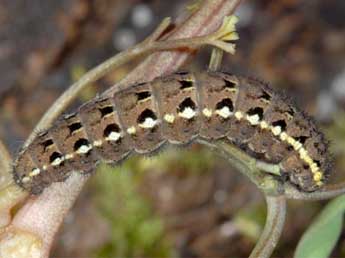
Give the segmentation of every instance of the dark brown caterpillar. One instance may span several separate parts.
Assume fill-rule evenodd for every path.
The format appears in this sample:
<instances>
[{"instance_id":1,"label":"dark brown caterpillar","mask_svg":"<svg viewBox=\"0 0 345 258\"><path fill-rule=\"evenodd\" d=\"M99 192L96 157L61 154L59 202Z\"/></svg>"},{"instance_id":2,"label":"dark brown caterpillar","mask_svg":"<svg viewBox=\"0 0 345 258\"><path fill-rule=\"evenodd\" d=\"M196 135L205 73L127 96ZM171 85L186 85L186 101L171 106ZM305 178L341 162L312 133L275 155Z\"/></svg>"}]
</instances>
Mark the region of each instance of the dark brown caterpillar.
<instances>
[{"instance_id":1,"label":"dark brown caterpillar","mask_svg":"<svg viewBox=\"0 0 345 258\"><path fill-rule=\"evenodd\" d=\"M99 160L114 163L118 162L134 152L143 154L153 152L166 143L179 144L191 143L197 136L210 141L222 138L227 139L257 159L280 165L282 177L296 185L303 191L313 191L319 188L327 177L330 166L327 151L327 144L311 120L286 100L259 81L218 72L186 73L181 72L145 83L135 85L117 93L112 98L97 98L81 106L76 113L61 117L50 129L38 135L31 145L20 153L13 170L15 182L23 188L33 194L40 194L50 183L64 181L73 170L87 173L92 172Z\"/></svg>"}]
</instances>

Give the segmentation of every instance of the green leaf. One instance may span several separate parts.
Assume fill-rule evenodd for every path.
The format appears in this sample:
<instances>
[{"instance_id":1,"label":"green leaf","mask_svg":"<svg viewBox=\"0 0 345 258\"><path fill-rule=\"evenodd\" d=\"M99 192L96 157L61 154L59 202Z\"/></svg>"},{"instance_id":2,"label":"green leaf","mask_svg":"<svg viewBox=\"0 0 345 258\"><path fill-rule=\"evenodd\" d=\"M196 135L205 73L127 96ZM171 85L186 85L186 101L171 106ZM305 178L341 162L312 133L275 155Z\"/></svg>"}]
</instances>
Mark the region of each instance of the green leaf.
<instances>
[{"instance_id":1,"label":"green leaf","mask_svg":"<svg viewBox=\"0 0 345 258\"><path fill-rule=\"evenodd\" d=\"M345 194L336 198L329 203L317 217L312 224L304 234L298 244L294 257L297 258L324 258L329 257L333 249L336 244L341 232L342 228L344 214L345 208Z\"/></svg>"}]
</instances>

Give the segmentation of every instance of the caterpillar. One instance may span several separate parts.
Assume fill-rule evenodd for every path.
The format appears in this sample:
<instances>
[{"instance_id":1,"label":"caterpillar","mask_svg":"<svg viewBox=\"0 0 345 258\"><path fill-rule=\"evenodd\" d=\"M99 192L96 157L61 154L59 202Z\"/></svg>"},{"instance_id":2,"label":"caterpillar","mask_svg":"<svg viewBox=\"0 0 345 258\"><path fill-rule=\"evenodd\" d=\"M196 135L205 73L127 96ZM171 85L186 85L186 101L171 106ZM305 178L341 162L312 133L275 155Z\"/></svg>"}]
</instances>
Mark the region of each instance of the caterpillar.
<instances>
[{"instance_id":1,"label":"caterpillar","mask_svg":"<svg viewBox=\"0 0 345 258\"><path fill-rule=\"evenodd\" d=\"M317 190L322 186L328 177L330 165L327 142L310 117L299 110L286 98L274 91L266 84L258 80L221 72L204 71L199 73L181 72L155 79L150 82L136 84L126 89L116 92L112 97L97 97L81 106L75 113L61 116L49 129L37 135L31 144L21 151L13 167L13 179L19 186L33 194L39 194L52 183L64 181L74 171L89 173L93 171L100 160L110 163L116 163L122 161L132 153L146 154L155 152L167 143L181 145L190 143L199 138L211 141L222 139L235 145L254 158L273 164L278 164L281 172L280 180L288 181L303 191L308 192Z\"/></svg>"}]
</instances>

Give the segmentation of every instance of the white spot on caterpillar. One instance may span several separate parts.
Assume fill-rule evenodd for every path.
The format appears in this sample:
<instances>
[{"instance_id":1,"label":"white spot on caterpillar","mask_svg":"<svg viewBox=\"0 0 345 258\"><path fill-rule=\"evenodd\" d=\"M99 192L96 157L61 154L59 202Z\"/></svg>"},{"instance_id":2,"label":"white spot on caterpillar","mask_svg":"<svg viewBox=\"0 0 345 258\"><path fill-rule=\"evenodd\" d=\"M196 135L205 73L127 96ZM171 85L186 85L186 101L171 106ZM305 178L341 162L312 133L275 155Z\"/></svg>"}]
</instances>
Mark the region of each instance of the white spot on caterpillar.
<instances>
[{"instance_id":1,"label":"white spot on caterpillar","mask_svg":"<svg viewBox=\"0 0 345 258\"><path fill-rule=\"evenodd\" d=\"M33 170L29 173L29 177L33 177L39 175L40 173L40 169L39 168L36 168L32 169Z\"/></svg>"},{"instance_id":2,"label":"white spot on caterpillar","mask_svg":"<svg viewBox=\"0 0 345 258\"><path fill-rule=\"evenodd\" d=\"M250 116L248 114L247 117L246 117L250 124L253 125L258 125L260 122L260 116L257 114L253 115Z\"/></svg>"},{"instance_id":3,"label":"white spot on caterpillar","mask_svg":"<svg viewBox=\"0 0 345 258\"><path fill-rule=\"evenodd\" d=\"M74 156L74 154L70 153L72 154L66 154L65 156L65 160L68 160L73 158Z\"/></svg>"},{"instance_id":4,"label":"white spot on caterpillar","mask_svg":"<svg viewBox=\"0 0 345 258\"><path fill-rule=\"evenodd\" d=\"M64 159L59 157L55 158L57 159L53 159L55 160L51 162L51 165L54 166L58 166L62 163Z\"/></svg>"},{"instance_id":5,"label":"white spot on caterpillar","mask_svg":"<svg viewBox=\"0 0 345 258\"><path fill-rule=\"evenodd\" d=\"M272 130L273 135L277 136L281 134L282 130L280 126L273 126L275 127L271 127L271 132Z\"/></svg>"},{"instance_id":6,"label":"white spot on caterpillar","mask_svg":"<svg viewBox=\"0 0 345 258\"><path fill-rule=\"evenodd\" d=\"M204 108L202 112L204 116L210 118L212 115L212 110L207 108Z\"/></svg>"},{"instance_id":7,"label":"white spot on caterpillar","mask_svg":"<svg viewBox=\"0 0 345 258\"><path fill-rule=\"evenodd\" d=\"M30 177L25 176L25 177L22 178L22 183L26 183L30 181L31 181Z\"/></svg>"},{"instance_id":8,"label":"white spot on caterpillar","mask_svg":"<svg viewBox=\"0 0 345 258\"><path fill-rule=\"evenodd\" d=\"M90 145L81 145L76 152L78 154L85 154L89 152L92 148L92 146Z\"/></svg>"},{"instance_id":9,"label":"white spot on caterpillar","mask_svg":"<svg viewBox=\"0 0 345 258\"><path fill-rule=\"evenodd\" d=\"M136 128L133 126L132 126L128 128L127 131L128 134L132 135L136 134Z\"/></svg>"},{"instance_id":10,"label":"white spot on caterpillar","mask_svg":"<svg viewBox=\"0 0 345 258\"><path fill-rule=\"evenodd\" d=\"M165 114L163 118L165 121L169 123L173 123L175 119L175 116L171 114Z\"/></svg>"},{"instance_id":11,"label":"white spot on caterpillar","mask_svg":"<svg viewBox=\"0 0 345 258\"><path fill-rule=\"evenodd\" d=\"M236 119L241 120L243 117L243 113L239 111L236 111L235 114Z\"/></svg>"},{"instance_id":12,"label":"white spot on caterpillar","mask_svg":"<svg viewBox=\"0 0 345 258\"><path fill-rule=\"evenodd\" d=\"M284 132L283 131L280 135L280 139L283 141L286 141L288 137L288 135Z\"/></svg>"},{"instance_id":13,"label":"white spot on caterpillar","mask_svg":"<svg viewBox=\"0 0 345 258\"><path fill-rule=\"evenodd\" d=\"M232 114L232 113L229 108L230 107L224 106L225 107L220 108L222 109L216 110L216 114L217 114L222 117L225 118L227 118L231 116Z\"/></svg>"},{"instance_id":14,"label":"white spot on caterpillar","mask_svg":"<svg viewBox=\"0 0 345 258\"><path fill-rule=\"evenodd\" d=\"M121 134L117 132L110 132L109 134L105 139L108 141L117 141L121 138Z\"/></svg>"},{"instance_id":15,"label":"white spot on caterpillar","mask_svg":"<svg viewBox=\"0 0 345 258\"><path fill-rule=\"evenodd\" d=\"M48 166L47 165L43 165L42 169L45 170L47 170Z\"/></svg>"},{"instance_id":16,"label":"white spot on caterpillar","mask_svg":"<svg viewBox=\"0 0 345 258\"><path fill-rule=\"evenodd\" d=\"M93 146L98 147L102 146L103 143L102 140L97 140L93 142ZM107 141L107 138L106 139Z\"/></svg>"},{"instance_id":17,"label":"white spot on caterpillar","mask_svg":"<svg viewBox=\"0 0 345 258\"><path fill-rule=\"evenodd\" d=\"M148 129L155 127L157 123L157 120L152 119L151 117L147 117L144 122L139 124L139 127L143 128Z\"/></svg>"},{"instance_id":18,"label":"white spot on caterpillar","mask_svg":"<svg viewBox=\"0 0 345 258\"><path fill-rule=\"evenodd\" d=\"M185 108L184 108L183 112L178 113L179 116L188 120L193 118L194 116L195 118L196 113L191 107L187 107Z\"/></svg>"}]
</instances>

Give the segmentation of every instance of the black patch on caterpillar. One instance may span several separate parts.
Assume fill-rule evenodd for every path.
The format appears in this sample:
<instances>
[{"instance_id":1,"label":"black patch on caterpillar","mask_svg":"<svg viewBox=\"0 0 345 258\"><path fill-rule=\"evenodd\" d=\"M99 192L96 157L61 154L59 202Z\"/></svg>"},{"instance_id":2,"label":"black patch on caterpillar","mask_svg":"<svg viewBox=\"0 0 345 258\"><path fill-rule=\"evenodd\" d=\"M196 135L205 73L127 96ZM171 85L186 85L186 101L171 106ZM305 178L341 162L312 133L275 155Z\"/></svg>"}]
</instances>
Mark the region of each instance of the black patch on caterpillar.
<instances>
[{"instance_id":1,"label":"black patch on caterpillar","mask_svg":"<svg viewBox=\"0 0 345 258\"><path fill-rule=\"evenodd\" d=\"M152 110L148 109L146 109L138 116L137 121L137 123L140 124L144 122L145 122L146 118L150 118L154 120L157 120L157 118L155 114Z\"/></svg>"},{"instance_id":2,"label":"black patch on caterpillar","mask_svg":"<svg viewBox=\"0 0 345 258\"><path fill-rule=\"evenodd\" d=\"M181 84L180 89L182 90L190 88L192 88L194 85L193 81L185 80L180 80L179 83Z\"/></svg>"},{"instance_id":3,"label":"black patch on caterpillar","mask_svg":"<svg viewBox=\"0 0 345 258\"><path fill-rule=\"evenodd\" d=\"M68 125L69 131L70 129L70 134L72 134L76 131L78 131L81 127L82 129L82 124L80 122L76 122L78 123L75 123Z\"/></svg>"},{"instance_id":4,"label":"black patch on caterpillar","mask_svg":"<svg viewBox=\"0 0 345 258\"><path fill-rule=\"evenodd\" d=\"M228 107L231 112L235 111L234 110L234 108L232 100L230 98L226 98L222 100L216 104L216 109L219 110L223 108L224 107Z\"/></svg>"},{"instance_id":5,"label":"black patch on caterpillar","mask_svg":"<svg viewBox=\"0 0 345 258\"><path fill-rule=\"evenodd\" d=\"M300 137L295 137L295 140L300 142L300 143L304 144L305 142L309 137L305 136L298 136Z\"/></svg>"},{"instance_id":6,"label":"black patch on caterpillar","mask_svg":"<svg viewBox=\"0 0 345 258\"><path fill-rule=\"evenodd\" d=\"M51 163L55 160L59 158L61 159L62 158L62 154L57 152L53 152L50 157L50 163Z\"/></svg>"},{"instance_id":7,"label":"black patch on caterpillar","mask_svg":"<svg viewBox=\"0 0 345 258\"><path fill-rule=\"evenodd\" d=\"M266 100L269 101L271 100L271 95L270 95L264 90L263 89L263 94L259 97L264 99Z\"/></svg>"},{"instance_id":8,"label":"black patch on caterpillar","mask_svg":"<svg viewBox=\"0 0 345 258\"><path fill-rule=\"evenodd\" d=\"M254 107L256 108L249 109L247 112L247 114L251 116L254 115L258 115L260 120L264 119L263 118L263 113L264 113L263 109L259 107Z\"/></svg>"},{"instance_id":9,"label":"black patch on caterpillar","mask_svg":"<svg viewBox=\"0 0 345 258\"><path fill-rule=\"evenodd\" d=\"M137 101L140 101L148 98L151 97L151 93L148 91L144 91L135 93L137 96Z\"/></svg>"},{"instance_id":10,"label":"black patch on caterpillar","mask_svg":"<svg viewBox=\"0 0 345 258\"><path fill-rule=\"evenodd\" d=\"M280 126L282 131L284 131L282 132L286 131L287 124L286 123L284 120L277 120L279 121L272 122L272 126Z\"/></svg>"},{"instance_id":11,"label":"black patch on caterpillar","mask_svg":"<svg viewBox=\"0 0 345 258\"><path fill-rule=\"evenodd\" d=\"M101 111L101 116L102 118L114 112L114 110L112 106L105 106L107 107L99 108L100 113Z\"/></svg>"},{"instance_id":12,"label":"black patch on caterpillar","mask_svg":"<svg viewBox=\"0 0 345 258\"><path fill-rule=\"evenodd\" d=\"M112 131L113 132L119 133L121 131L118 125L114 124L109 124L104 130L104 137L108 137Z\"/></svg>"},{"instance_id":13,"label":"black patch on caterpillar","mask_svg":"<svg viewBox=\"0 0 345 258\"><path fill-rule=\"evenodd\" d=\"M82 146L89 146L90 144L88 140L84 138L80 139L79 139L75 142L74 147L74 151L76 151Z\"/></svg>"},{"instance_id":14,"label":"black patch on caterpillar","mask_svg":"<svg viewBox=\"0 0 345 258\"><path fill-rule=\"evenodd\" d=\"M48 147L49 147L53 145L54 143L52 139L47 139L49 140L44 141L42 144L44 148L45 151Z\"/></svg>"},{"instance_id":15,"label":"black patch on caterpillar","mask_svg":"<svg viewBox=\"0 0 345 258\"><path fill-rule=\"evenodd\" d=\"M236 84L234 82L224 79L225 87L226 88L230 88L228 89L235 88L236 88Z\"/></svg>"},{"instance_id":16,"label":"black patch on caterpillar","mask_svg":"<svg viewBox=\"0 0 345 258\"><path fill-rule=\"evenodd\" d=\"M189 97L185 99L179 104L177 111L178 109L178 112L183 112L185 108L188 108L189 107L194 110L196 109L196 105L194 101Z\"/></svg>"}]
</instances>

